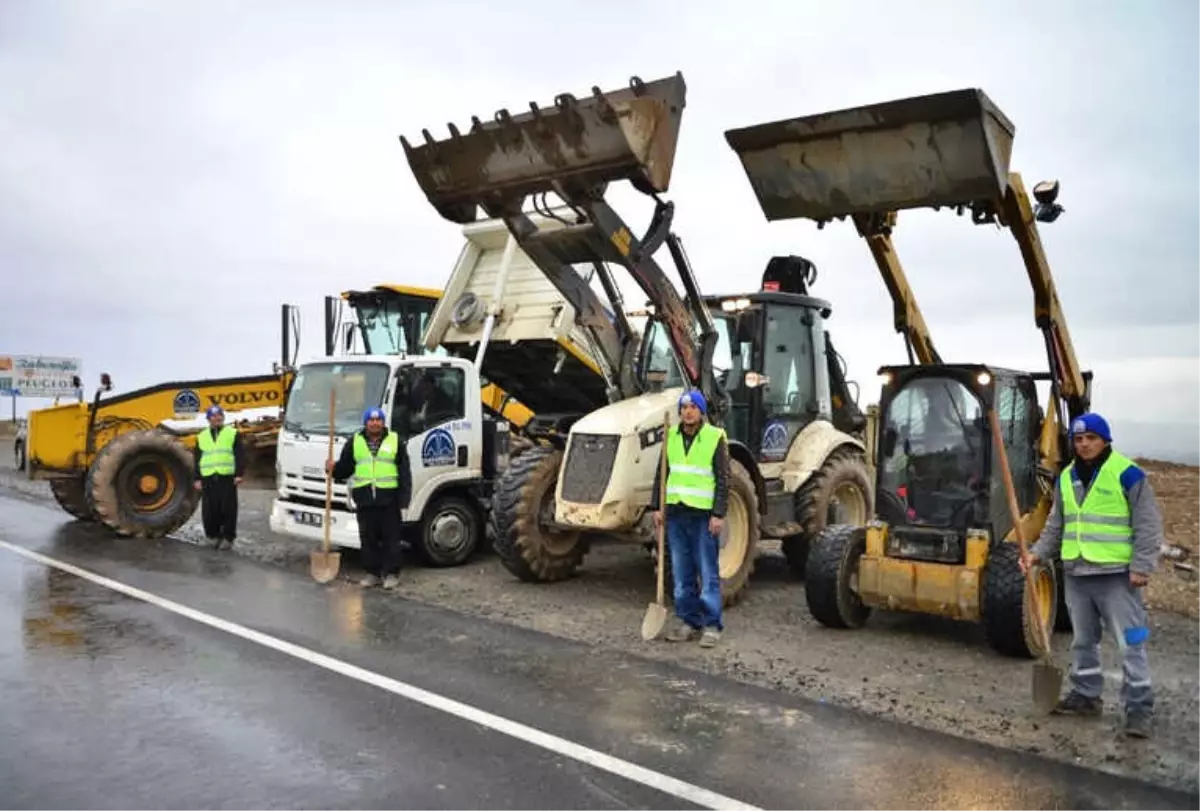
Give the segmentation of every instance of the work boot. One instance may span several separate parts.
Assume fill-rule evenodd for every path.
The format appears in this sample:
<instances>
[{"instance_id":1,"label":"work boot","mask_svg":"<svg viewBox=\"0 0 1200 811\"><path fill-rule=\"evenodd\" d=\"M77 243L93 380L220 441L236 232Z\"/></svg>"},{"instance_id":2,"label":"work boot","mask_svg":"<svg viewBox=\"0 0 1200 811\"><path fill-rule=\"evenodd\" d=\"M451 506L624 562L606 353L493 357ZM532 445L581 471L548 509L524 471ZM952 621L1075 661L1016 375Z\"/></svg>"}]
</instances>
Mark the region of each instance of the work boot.
<instances>
[{"instance_id":1,"label":"work boot","mask_svg":"<svg viewBox=\"0 0 1200 811\"><path fill-rule=\"evenodd\" d=\"M382 588L386 590L391 590L395 588L399 585L399 578L397 574L388 574L383 581Z\"/></svg>"},{"instance_id":2,"label":"work boot","mask_svg":"<svg viewBox=\"0 0 1200 811\"><path fill-rule=\"evenodd\" d=\"M1143 710L1131 710L1126 713L1124 729L1124 733L1126 737L1145 739L1151 737L1152 723L1152 718L1151 714Z\"/></svg>"},{"instance_id":3,"label":"work boot","mask_svg":"<svg viewBox=\"0 0 1200 811\"><path fill-rule=\"evenodd\" d=\"M1052 714L1059 715L1084 716L1099 716L1102 712L1102 702L1100 698L1090 698L1072 690L1067 696L1060 700L1054 709Z\"/></svg>"},{"instance_id":4,"label":"work boot","mask_svg":"<svg viewBox=\"0 0 1200 811\"><path fill-rule=\"evenodd\" d=\"M689 625L681 620L676 620L674 626L665 636L665 640L669 642L683 642L695 640L700 637L701 633L700 629Z\"/></svg>"},{"instance_id":5,"label":"work boot","mask_svg":"<svg viewBox=\"0 0 1200 811\"><path fill-rule=\"evenodd\" d=\"M721 637L721 631L715 627L706 627L701 636L699 643L700 647L711 648L715 646L719 641Z\"/></svg>"},{"instance_id":6,"label":"work boot","mask_svg":"<svg viewBox=\"0 0 1200 811\"><path fill-rule=\"evenodd\" d=\"M359 579L359 585L365 588L374 587L380 583L379 577L373 574L368 573Z\"/></svg>"}]
</instances>

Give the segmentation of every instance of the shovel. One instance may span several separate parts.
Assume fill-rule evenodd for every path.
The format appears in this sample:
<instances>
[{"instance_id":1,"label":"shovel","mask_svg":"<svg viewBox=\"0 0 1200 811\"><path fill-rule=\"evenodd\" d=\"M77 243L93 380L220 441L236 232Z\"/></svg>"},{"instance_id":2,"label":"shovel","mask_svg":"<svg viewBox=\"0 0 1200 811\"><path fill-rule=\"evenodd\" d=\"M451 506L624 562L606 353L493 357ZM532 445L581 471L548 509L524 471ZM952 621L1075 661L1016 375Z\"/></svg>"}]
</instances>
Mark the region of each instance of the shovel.
<instances>
[{"instance_id":1,"label":"shovel","mask_svg":"<svg viewBox=\"0 0 1200 811\"><path fill-rule=\"evenodd\" d=\"M319 583L328 583L336 578L340 569L340 553L330 551L331 543L331 535L332 473L326 473L326 491L323 524L324 535L322 552L314 551L310 553L310 568L312 577ZM336 397L335 389L331 388L330 395L329 428L327 460L332 463L335 437L334 424Z\"/></svg>"},{"instance_id":2,"label":"shovel","mask_svg":"<svg viewBox=\"0 0 1200 811\"><path fill-rule=\"evenodd\" d=\"M1057 704L1063 682L1063 671L1053 663L1050 638L1035 600L1035 586L1032 567L1026 573L1025 614L1037 628L1042 650L1039 659L1033 664L1031 685L1033 706L1040 714L1049 714ZM1020 520L1020 513L998 419L994 409L989 409L989 420L1014 527L1018 540L1022 557L1027 553L1027 541Z\"/></svg>"},{"instance_id":3,"label":"shovel","mask_svg":"<svg viewBox=\"0 0 1200 811\"><path fill-rule=\"evenodd\" d=\"M656 568L657 584L656 601L649 604L643 620L641 631L643 640L649 641L657 638L662 634L668 616L665 604L665 518L657 529L657 563ZM666 509L667 446L670 412L665 411L663 423L663 440L659 473L659 505L661 511Z\"/></svg>"}]
</instances>

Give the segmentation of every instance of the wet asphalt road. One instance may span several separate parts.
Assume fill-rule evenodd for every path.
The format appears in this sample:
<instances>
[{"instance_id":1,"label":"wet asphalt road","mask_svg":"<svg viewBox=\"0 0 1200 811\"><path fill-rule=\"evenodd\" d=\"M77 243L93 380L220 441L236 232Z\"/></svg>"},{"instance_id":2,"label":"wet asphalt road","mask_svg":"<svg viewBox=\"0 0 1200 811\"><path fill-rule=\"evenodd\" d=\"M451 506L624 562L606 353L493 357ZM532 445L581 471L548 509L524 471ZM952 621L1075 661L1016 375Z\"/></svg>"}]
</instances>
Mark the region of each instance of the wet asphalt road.
<instances>
[{"instance_id":1,"label":"wet asphalt road","mask_svg":"<svg viewBox=\"0 0 1200 811\"><path fill-rule=\"evenodd\" d=\"M652 771L647 784L450 714L143 601L0 547L0 807L252 807L653 808L698 806L663 788L662 774L756 806L800 808L1123 808L1197 807L1199 798L883 721L849 711L434 608L375 590L366 593L348 584L321 586L302 576L185 543L119 541L92 527L67 522L55 508L0 496L0 540L370 671L541 730Z\"/></svg>"}]
</instances>

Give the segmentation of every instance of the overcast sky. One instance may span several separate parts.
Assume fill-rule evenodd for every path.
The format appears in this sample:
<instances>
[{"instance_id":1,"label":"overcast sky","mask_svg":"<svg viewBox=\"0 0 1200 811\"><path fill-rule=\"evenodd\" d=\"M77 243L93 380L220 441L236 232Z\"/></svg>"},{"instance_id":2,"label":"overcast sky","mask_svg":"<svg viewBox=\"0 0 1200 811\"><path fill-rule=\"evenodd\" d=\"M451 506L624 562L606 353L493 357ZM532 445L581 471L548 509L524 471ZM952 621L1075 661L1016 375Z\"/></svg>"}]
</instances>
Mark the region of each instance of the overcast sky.
<instances>
[{"instance_id":1,"label":"overcast sky","mask_svg":"<svg viewBox=\"0 0 1200 811\"><path fill-rule=\"evenodd\" d=\"M731 127L965 86L982 88L1017 125L1012 166L1032 183L1058 177L1067 214L1041 229L1082 364L1096 372L1094 408L1109 416L1126 451L1196 457L1200 403L1197 8L1194 0L1131 2L709 2L559 2L549 11L497 3L225 2L0 1L0 254L3 264L0 352L81 356L89 383L108 370L121 391L166 380L267 372L278 353L278 306L283 300L303 308L303 354L320 351L322 296L387 280L442 287L460 248L459 228L435 214L413 180L397 138L444 128L555 96L683 72L689 88L670 196L678 204L676 223L705 291L728 292L754 284L771 254L801 253L819 264L815 293L835 303L830 329L866 399L877 393L876 366L904 360L903 344L891 327L891 304L868 252L849 224L766 223L723 132ZM945 358L1041 369L1046 362L1018 249L1009 235L944 212L902 213L896 243L935 339ZM633 194L612 198L640 230L651 209Z\"/></svg>"}]
</instances>

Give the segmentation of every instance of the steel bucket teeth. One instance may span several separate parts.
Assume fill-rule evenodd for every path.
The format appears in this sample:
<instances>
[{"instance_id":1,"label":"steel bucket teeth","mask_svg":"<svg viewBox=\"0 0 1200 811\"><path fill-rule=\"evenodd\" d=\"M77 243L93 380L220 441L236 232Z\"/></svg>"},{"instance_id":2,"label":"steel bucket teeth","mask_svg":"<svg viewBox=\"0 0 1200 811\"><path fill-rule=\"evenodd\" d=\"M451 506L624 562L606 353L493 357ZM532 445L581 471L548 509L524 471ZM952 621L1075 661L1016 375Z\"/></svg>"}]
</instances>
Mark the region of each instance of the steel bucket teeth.
<instances>
[{"instance_id":1,"label":"steel bucket teeth","mask_svg":"<svg viewBox=\"0 0 1200 811\"><path fill-rule=\"evenodd\" d=\"M925 207L964 206L1001 196L1006 185L1015 127L981 90L969 89L900 100L762 124L725 132L727 143L738 155L767 220L806 218L821 221L847 216Z\"/></svg>"},{"instance_id":2,"label":"steel bucket teeth","mask_svg":"<svg viewBox=\"0 0 1200 811\"><path fill-rule=\"evenodd\" d=\"M531 101L529 110L515 115L502 108L487 123L473 115L470 129L463 133L450 123L448 138L436 140L426 128L422 132L424 143L414 145L401 135L408 163L424 194L444 217L459 224L475 221L480 206L489 218L519 209L527 195L549 192L579 194L612 181L627 179L644 193L665 192L669 186L686 92L683 76L679 74L647 83L635 77L628 88L606 93L593 86L591 95L578 98L566 92L557 96L551 106L541 107Z\"/></svg>"}]
</instances>

